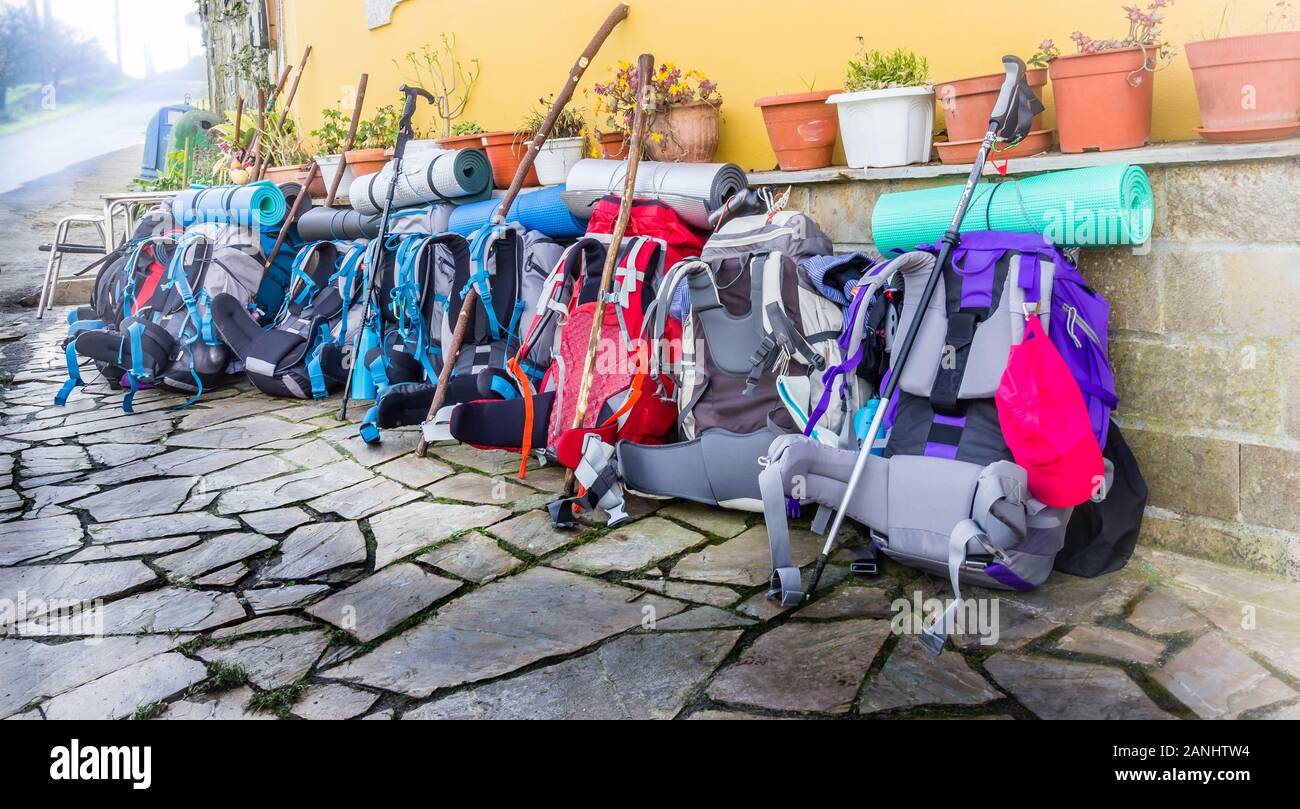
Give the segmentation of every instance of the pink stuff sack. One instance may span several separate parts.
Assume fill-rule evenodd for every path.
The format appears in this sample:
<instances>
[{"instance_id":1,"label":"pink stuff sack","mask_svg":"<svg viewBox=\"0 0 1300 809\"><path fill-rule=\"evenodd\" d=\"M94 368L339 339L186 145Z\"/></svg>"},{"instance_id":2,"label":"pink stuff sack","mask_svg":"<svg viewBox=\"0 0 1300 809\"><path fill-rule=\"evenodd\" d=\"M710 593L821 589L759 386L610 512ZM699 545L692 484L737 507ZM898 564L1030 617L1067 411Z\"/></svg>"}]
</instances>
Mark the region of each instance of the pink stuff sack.
<instances>
[{"instance_id":1,"label":"pink stuff sack","mask_svg":"<svg viewBox=\"0 0 1300 809\"><path fill-rule=\"evenodd\" d=\"M1081 392L1066 364L1043 330L1038 317L1029 317L1026 322L1025 336L1020 344L1012 346L995 398L1002 432L1016 462L1026 470L1030 493L1047 506L1072 507L1089 500L1104 482L1104 463Z\"/></svg>"}]
</instances>

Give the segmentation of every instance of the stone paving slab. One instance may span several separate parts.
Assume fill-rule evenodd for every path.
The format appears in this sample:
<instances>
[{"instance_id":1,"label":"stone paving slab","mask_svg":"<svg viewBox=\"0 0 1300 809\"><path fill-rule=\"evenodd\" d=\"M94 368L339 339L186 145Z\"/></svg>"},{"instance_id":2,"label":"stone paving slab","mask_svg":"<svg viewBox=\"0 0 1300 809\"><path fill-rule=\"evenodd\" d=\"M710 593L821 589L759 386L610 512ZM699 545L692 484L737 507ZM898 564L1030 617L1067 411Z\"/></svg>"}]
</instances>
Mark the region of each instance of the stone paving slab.
<instances>
[{"instance_id":1,"label":"stone paving slab","mask_svg":"<svg viewBox=\"0 0 1300 809\"><path fill-rule=\"evenodd\" d=\"M494 539L479 531L472 531L464 536L418 557L416 561L436 567L458 577L480 584L508 574L525 563L501 548Z\"/></svg>"},{"instance_id":2,"label":"stone paving slab","mask_svg":"<svg viewBox=\"0 0 1300 809\"><path fill-rule=\"evenodd\" d=\"M716 631L634 635L626 635L602 645L595 651L509 680L472 688L427 704L405 714L404 719L671 719L683 709L688 693L711 673L739 639L740 631Z\"/></svg>"},{"instance_id":3,"label":"stone paving slab","mask_svg":"<svg viewBox=\"0 0 1300 809\"><path fill-rule=\"evenodd\" d=\"M778 710L841 714L849 711L866 671L890 632L889 622L864 619L815 624L786 624L769 631L743 652L737 661L719 672L708 690L709 697L720 702Z\"/></svg>"},{"instance_id":4,"label":"stone paving slab","mask_svg":"<svg viewBox=\"0 0 1300 809\"><path fill-rule=\"evenodd\" d=\"M936 657L921 645L916 637L907 636L901 638L883 667L865 687L859 707L860 712L867 713L925 706L954 705L980 705L1004 697L1001 693L987 683L960 655L947 653Z\"/></svg>"},{"instance_id":5,"label":"stone paving slab","mask_svg":"<svg viewBox=\"0 0 1300 809\"><path fill-rule=\"evenodd\" d=\"M1153 672L1152 677L1203 719L1236 718L1244 712L1278 702L1296 699L1300 694L1279 680L1244 653L1234 647L1218 634L1207 634L1174 656L1164 667Z\"/></svg>"},{"instance_id":6,"label":"stone paving slab","mask_svg":"<svg viewBox=\"0 0 1300 809\"><path fill-rule=\"evenodd\" d=\"M1042 719L1174 719L1161 709L1120 669L1092 664L1041 657L1020 656L1008 653L999 653L985 661L985 667L1000 686L1006 689L1032 712Z\"/></svg>"},{"instance_id":7,"label":"stone paving slab","mask_svg":"<svg viewBox=\"0 0 1300 809\"><path fill-rule=\"evenodd\" d=\"M227 645L204 648L197 653L203 660L240 666L248 676L249 682L262 689L270 690L296 683L306 675L328 645L328 633L321 631L308 632L292 632L236 641Z\"/></svg>"},{"instance_id":8,"label":"stone paving slab","mask_svg":"<svg viewBox=\"0 0 1300 809\"><path fill-rule=\"evenodd\" d=\"M281 555L278 561L262 573L264 578L286 580L306 579L344 566L362 563L366 558L365 540L355 522L338 522L334 523L313 523L294 530L281 544Z\"/></svg>"},{"instance_id":9,"label":"stone paving slab","mask_svg":"<svg viewBox=\"0 0 1300 809\"><path fill-rule=\"evenodd\" d=\"M457 590L462 583L429 573L415 564L401 563L386 568L354 585L308 607L306 612L351 634L363 642L375 640L411 616Z\"/></svg>"},{"instance_id":10,"label":"stone paving slab","mask_svg":"<svg viewBox=\"0 0 1300 809\"><path fill-rule=\"evenodd\" d=\"M177 653L169 652L152 657L118 670L53 698L43 708L47 719L89 719L108 720L129 717L136 709L171 697L207 677L207 670L202 664Z\"/></svg>"},{"instance_id":11,"label":"stone paving slab","mask_svg":"<svg viewBox=\"0 0 1300 809\"><path fill-rule=\"evenodd\" d=\"M661 518L653 515L616 530L564 554L551 562L555 567L598 576L612 571L630 572L645 568L668 557L676 555L705 542L707 537Z\"/></svg>"},{"instance_id":12,"label":"stone paving slab","mask_svg":"<svg viewBox=\"0 0 1300 809\"><path fill-rule=\"evenodd\" d=\"M508 511L492 506L475 506L421 502L393 509L370 519L369 524L376 543L375 558L376 570L423 549L437 544L459 532L474 528L489 527L508 516Z\"/></svg>"},{"instance_id":13,"label":"stone paving slab","mask_svg":"<svg viewBox=\"0 0 1300 809\"><path fill-rule=\"evenodd\" d=\"M426 623L388 641L366 655L325 672L328 677L425 698L439 689L498 676L546 658L571 652L641 624L644 607L651 607L659 618L679 612L683 605L652 596L633 602L634 591L572 573L539 567L491 584L452 602ZM459 653L464 647L476 650L471 657Z\"/></svg>"}]
</instances>

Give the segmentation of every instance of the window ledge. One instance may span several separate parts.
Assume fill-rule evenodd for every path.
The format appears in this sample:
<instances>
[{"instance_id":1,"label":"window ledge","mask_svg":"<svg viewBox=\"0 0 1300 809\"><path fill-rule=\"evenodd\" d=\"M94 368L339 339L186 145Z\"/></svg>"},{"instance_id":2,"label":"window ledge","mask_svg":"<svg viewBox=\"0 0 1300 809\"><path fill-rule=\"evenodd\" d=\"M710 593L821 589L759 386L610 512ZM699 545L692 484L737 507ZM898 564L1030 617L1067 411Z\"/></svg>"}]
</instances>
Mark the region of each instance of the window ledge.
<instances>
[{"instance_id":1,"label":"window ledge","mask_svg":"<svg viewBox=\"0 0 1300 809\"><path fill-rule=\"evenodd\" d=\"M1131 150L1069 154L1053 152L1031 157L1009 160L1006 174L1013 175L1123 163L1147 166L1230 162L1252 160L1300 157L1300 137L1287 140L1248 144L1213 144L1201 141L1163 143ZM854 181L877 181L899 179L915 179L968 175L971 164L955 164L929 163L890 168L858 169L842 166L800 171L759 171L747 173L751 185L786 185ZM985 175L997 175L996 170L990 165L985 165Z\"/></svg>"}]
</instances>

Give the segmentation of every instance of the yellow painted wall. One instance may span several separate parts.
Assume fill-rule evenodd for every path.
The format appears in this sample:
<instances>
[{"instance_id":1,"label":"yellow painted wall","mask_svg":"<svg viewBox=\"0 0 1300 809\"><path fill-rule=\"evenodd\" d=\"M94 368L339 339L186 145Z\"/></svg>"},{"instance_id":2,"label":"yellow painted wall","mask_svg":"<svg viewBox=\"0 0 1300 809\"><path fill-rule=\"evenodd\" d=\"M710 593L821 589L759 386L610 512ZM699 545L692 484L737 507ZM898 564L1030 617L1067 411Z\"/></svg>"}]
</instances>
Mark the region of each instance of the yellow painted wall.
<instances>
[{"instance_id":1,"label":"yellow painted wall","mask_svg":"<svg viewBox=\"0 0 1300 809\"><path fill-rule=\"evenodd\" d=\"M1004 52L1028 57L1044 37L1051 37L1068 53L1074 29L1097 38L1122 37L1128 29L1118 0L654 0L630 0L631 16L613 33L584 79L583 88L607 77L611 64L649 50L659 60L699 69L719 83L723 98L724 129L718 157L753 170L775 166L754 98L802 90L809 81L818 89L839 88L845 62L856 50L858 34L873 48L909 47L930 60L933 78L940 81L999 71ZM319 125L321 107L332 106L363 70L370 75L366 110L400 101L396 88L404 77L392 60L425 43L437 43L439 32L456 32L461 54L481 59L482 74L465 117L490 130L516 128L529 108L560 87L571 64L614 3L610 0L407 0L396 7L390 24L374 30L365 29L363 0L284 0L286 52L293 61L307 43L315 48L294 108L307 130ZM1180 52L1172 66L1156 75L1153 137L1157 140L1192 140L1199 118L1191 76L1181 51L1183 43L1217 35L1227 7L1229 34L1261 31L1275 0L1177 0L1167 12L1166 37ZM593 98L577 94L575 101L589 108Z\"/></svg>"}]
</instances>

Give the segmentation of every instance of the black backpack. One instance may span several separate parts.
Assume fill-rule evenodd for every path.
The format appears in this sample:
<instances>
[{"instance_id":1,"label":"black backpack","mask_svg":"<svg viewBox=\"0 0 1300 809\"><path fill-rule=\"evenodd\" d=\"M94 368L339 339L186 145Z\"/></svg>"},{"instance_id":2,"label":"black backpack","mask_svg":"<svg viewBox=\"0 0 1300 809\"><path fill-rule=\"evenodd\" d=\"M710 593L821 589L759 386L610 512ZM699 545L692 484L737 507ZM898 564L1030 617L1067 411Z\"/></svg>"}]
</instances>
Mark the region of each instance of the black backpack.
<instances>
[{"instance_id":1,"label":"black backpack","mask_svg":"<svg viewBox=\"0 0 1300 809\"><path fill-rule=\"evenodd\" d=\"M1124 439L1118 426L1111 420L1103 455L1113 466L1113 479L1104 499L1099 502L1090 500L1075 508L1068 525L1063 548L1055 559L1054 570L1083 577L1093 577L1121 569L1132 555L1137 541L1148 496L1148 489L1136 459Z\"/></svg>"}]
</instances>

